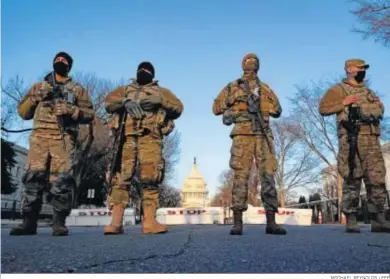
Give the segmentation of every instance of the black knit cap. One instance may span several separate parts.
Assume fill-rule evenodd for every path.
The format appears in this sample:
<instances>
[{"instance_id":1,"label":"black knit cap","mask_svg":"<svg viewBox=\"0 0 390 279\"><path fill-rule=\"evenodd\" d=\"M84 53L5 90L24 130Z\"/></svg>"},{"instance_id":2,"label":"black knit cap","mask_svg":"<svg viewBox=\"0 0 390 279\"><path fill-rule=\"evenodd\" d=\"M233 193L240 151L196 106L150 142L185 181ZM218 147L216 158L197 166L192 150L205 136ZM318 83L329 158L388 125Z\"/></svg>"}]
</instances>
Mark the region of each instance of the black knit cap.
<instances>
[{"instance_id":1,"label":"black knit cap","mask_svg":"<svg viewBox=\"0 0 390 279\"><path fill-rule=\"evenodd\" d=\"M145 61L146 62L141 62L138 67L137 71L139 71L141 69L145 69L151 72L154 79L155 74L155 70L153 65L149 62Z\"/></svg>"},{"instance_id":2,"label":"black knit cap","mask_svg":"<svg viewBox=\"0 0 390 279\"><path fill-rule=\"evenodd\" d=\"M65 52L60 52L56 54L53 60L53 64L54 62L58 57L62 57L66 59L68 61L69 65L69 71L70 71L72 67L73 61L72 57L67 53Z\"/></svg>"}]
</instances>

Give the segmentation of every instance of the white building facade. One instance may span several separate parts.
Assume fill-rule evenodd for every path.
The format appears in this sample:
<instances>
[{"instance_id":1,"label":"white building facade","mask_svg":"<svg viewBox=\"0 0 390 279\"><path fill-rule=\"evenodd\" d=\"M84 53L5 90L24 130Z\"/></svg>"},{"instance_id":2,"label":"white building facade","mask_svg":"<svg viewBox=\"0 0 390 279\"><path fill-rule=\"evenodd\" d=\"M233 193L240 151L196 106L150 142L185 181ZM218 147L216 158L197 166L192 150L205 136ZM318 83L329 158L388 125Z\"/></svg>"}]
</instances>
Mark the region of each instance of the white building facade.
<instances>
[{"instance_id":1,"label":"white building facade","mask_svg":"<svg viewBox=\"0 0 390 279\"><path fill-rule=\"evenodd\" d=\"M186 179L182 188L181 193L181 206L185 208L194 207L205 207L209 206L208 190L207 185L202 174L201 174L199 170L196 162L196 158L194 158L194 162L190 173Z\"/></svg>"},{"instance_id":2,"label":"white building facade","mask_svg":"<svg viewBox=\"0 0 390 279\"><path fill-rule=\"evenodd\" d=\"M18 186L15 192L11 194L1 194L1 209L11 209L15 200L18 208L19 203L21 199L23 188L22 178L24 174L25 170L25 163L27 158L28 150L20 146L10 143L15 152L15 156L14 159L16 162L14 166L11 170L11 174L13 182Z\"/></svg>"}]
</instances>

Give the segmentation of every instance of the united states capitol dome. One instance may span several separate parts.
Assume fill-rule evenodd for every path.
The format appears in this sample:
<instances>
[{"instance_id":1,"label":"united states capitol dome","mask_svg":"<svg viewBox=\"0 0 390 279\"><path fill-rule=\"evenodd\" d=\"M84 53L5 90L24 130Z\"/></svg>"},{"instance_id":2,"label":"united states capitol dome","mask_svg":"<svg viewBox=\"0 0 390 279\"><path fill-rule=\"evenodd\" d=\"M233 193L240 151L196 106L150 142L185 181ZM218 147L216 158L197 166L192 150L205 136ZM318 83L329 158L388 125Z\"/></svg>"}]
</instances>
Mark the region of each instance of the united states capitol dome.
<instances>
[{"instance_id":1,"label":"united states capitol dome","mask_svg":"<svg viewBox=\"0 0 390 279\"><path fill-rule=\"evenodd\" d=\"M181 207L204 207L209 205L207 184L203 176L200 172L197 165L196 158L194 158L192 169L185 181L181 191Z\"/></svg>"}]
</instances>

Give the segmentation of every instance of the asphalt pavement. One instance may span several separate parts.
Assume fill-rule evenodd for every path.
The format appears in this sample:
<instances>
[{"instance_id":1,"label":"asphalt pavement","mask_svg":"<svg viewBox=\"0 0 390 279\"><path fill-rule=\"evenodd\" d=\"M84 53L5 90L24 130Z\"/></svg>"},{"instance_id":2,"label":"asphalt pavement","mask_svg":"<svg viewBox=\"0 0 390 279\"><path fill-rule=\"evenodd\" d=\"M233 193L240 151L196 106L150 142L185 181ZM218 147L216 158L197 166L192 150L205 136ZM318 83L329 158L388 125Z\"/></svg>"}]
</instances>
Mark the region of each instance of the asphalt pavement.
<instances>
[{"instance_id":1,"label":"asphalt pavement","mask_svg":"<svg viewBox=\"0 0 390 279\"><path fill-rule=\"evenodd\" d=\"M77 227L70 228L71 234L66 237L52 237L50 227L40 227L37 236L9 236L9 228L1 228L1 273L158 273L359 273L390 273L390 234L371 233L368 226L362 226L362 234L345 234L342 225L286 226L288 234L284 236L265 235L265 225L246 225L243 236L229 236L229 225L181 225L179 226L169 226L169 233L158 235L143 235L139 226L126 227L124 236L103 236L103 228L91 227L87 228Z\"/></svg>"}]
</instances>

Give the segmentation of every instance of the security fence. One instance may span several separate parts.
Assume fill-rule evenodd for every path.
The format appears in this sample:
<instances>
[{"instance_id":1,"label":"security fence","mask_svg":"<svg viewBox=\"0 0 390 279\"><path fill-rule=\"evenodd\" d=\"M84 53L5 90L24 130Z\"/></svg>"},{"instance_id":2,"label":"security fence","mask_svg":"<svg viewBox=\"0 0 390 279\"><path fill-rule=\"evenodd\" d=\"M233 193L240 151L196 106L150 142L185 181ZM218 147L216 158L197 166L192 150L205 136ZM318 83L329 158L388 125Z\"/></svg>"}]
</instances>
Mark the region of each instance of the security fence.
<instances>
[{"instance_id":1,"label":"security fence","mask_svg":"<svg viewBox=\"0 0 390 279\"><path fill-rule=\"evenodd\" d=\"M338 215L338 211L339 203L337 198L332 199L327 199L323 200L304 203L296 204L285 206L287 208L311 208L313 212L312 223L316 224L321 223L336 223L341 221ZM367 202L367 198L365 194L360 196L359 201L357 216L358 221L366 223L370 223L371 217L368 211ZM389 221L390 217L390 203L389 201L390 191L388 191L388 195L385 204L385 209L386 217ZM322 219L320 223L320 214Z\"/></svg>"},{"instance_id":2,"label":"security fence","mask_svg":"<svg viewBox=\"0 0 390 279\"><path fill-rule=\"evenodd\" d=\"M311 208L313 212L312 222L313 224L324 223L336 223L341 221L338 215L338 201L337 197L332 199L328 199L304 203L290 205L286 205L285 208ZM1 202L1 218L4 219L13 219L12 220L21 218L20 209L20 201L18 200L2 197ZM358 221L366 223L370 223L370 215L367 208L367 199L366 195L361 195L359 200L358 215ZM51 218L53 214L53 210L51 204L43 204L40 214L40 218ZM224 204L223 209L224 223L229 224L233 222L233 219L228 204ZM390 220L390 208L389 210L390 203L388 198L390 195L390 191L388 191L388 196L385 205L387 219ZM139 204L133 203L131 204L136 210L137 220L141 220L139 215L142 215L142 208L137 206ZM320 217L321 216L322 220L320 223Z\"/></svg>"}]
</instances>

